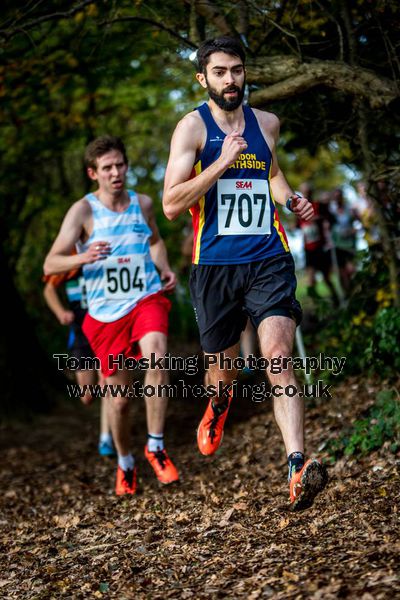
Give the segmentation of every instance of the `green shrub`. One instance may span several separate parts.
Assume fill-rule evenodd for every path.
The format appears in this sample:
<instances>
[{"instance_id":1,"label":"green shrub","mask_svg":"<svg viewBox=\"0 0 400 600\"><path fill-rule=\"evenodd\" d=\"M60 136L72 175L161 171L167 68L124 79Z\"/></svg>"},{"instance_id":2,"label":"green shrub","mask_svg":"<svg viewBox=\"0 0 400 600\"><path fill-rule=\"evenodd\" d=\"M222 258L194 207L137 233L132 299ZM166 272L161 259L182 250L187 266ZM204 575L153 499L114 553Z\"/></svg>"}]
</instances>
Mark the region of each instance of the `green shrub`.
<instances>
[{"instance_id":1,"label":"green shrub","mask_svg":"<svg viewBox=\"0 0 400 600\"><path fill-rule=\"evenodd\" d=\"M382 267L382 262L370 259L364 261L362 269L356 273L353 282L352 291L345 307L340 309L327 308L323 303L319 308L319 317L320 327L318 335L310 341L306 340L306 347L315 352L323 352L329 356L345 356L347 360L341 377L366 372L386 378L395 377L400 370L400 309L394 306L389 284L387 270Z\"/></svg>"},{"instance_id":2,"label":"green shrub","mask_svg":"<svg viewBox=\"0 0 400 600\"><path fill-rule=\"evenodd\" d=\"M400 332L400 309L393 307L389 307L378 311L373 320L373 334L370 338L365 348L363 362L366 368L372 367L374 371L386 376L393 372L400 372L400 354L399 350Z\"/></svg>"},{"instance_id":3,"label":"green shrub","mask_svg":"<svg viewBox=\"0 0 400 600\"><path fill-rule=\"evenodd\" d=\"M345 456L355 456L359 457L367 455L372 451L381 448L385 442L390 441L390 451L394 453L400 448L400 404L397 393L393 390L383 390L377 394L377 400L375 404L369 408L365 416L360 419L355 421L352 427L344 431L339 438L330 441L327 447L329 454L333 460Z\"/></svg>"}]
</instances>

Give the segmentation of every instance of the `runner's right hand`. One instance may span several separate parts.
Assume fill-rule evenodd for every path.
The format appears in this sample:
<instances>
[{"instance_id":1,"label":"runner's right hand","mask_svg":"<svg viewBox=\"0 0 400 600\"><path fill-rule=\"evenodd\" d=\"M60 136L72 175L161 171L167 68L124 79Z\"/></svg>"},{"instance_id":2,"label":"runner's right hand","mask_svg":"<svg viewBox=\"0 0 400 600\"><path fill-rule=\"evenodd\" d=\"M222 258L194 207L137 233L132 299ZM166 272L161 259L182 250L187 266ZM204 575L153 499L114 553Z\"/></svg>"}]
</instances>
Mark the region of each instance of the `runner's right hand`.
<instances>
[{"instance_id":1,"label":"runner's right hand","mask_svg":"<svg viewBox=\"0 0 400 600\"><path fill-rule=\"evenodd\" d=\"M85 254L86 258L86 264L90 264L95 262L98 260L103 260L111 253L111 248L109 242L103 241L96 241L91 243L88 248Z\"/></svg>"},{"instance_id":2,"label":"runner's right hand","mask_svg":"<svg viewBox=\"0 0 400 600\"><path fill-rule=\"evenodd\" d=\"M72 311L68 310L62 310L57 316L59 321L61 325L68 325L72 324L75 319L74 313Z\"/></svg>"},{"instance_id":3,"label":"runner's right hand","mask_svg":"<svg viewBox=\"0 0 400 600\"><path fill-rule=\"evenodd\" d=\"M236 161L241 153L246 150L248 146L246 140L235 130L226 136L222 146L220 158L229 166Z\"/></svg>"}]
</instances>

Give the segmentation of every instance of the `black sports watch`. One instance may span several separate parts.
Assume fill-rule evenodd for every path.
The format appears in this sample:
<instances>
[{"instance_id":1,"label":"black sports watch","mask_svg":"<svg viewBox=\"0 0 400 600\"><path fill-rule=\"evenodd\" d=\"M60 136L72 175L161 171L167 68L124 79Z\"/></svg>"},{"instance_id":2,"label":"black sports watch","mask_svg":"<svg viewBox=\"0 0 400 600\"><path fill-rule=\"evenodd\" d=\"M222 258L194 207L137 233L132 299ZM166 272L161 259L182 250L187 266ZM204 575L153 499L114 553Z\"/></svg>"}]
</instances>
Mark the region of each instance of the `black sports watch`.
<instances>
[{"instance_id":1,"label":"black sports watch","mask_svg":"<svg viewBox=\"0 0 400 600\"><path fill-rule=\"evenodd\" d=\"M298 197L303 198L303 194L301 192L295 191L291 196L290 195L286 201L286 207L289 211L293 212L291 206L292 201L294 197Z\"/></svg>"}]
</instances>

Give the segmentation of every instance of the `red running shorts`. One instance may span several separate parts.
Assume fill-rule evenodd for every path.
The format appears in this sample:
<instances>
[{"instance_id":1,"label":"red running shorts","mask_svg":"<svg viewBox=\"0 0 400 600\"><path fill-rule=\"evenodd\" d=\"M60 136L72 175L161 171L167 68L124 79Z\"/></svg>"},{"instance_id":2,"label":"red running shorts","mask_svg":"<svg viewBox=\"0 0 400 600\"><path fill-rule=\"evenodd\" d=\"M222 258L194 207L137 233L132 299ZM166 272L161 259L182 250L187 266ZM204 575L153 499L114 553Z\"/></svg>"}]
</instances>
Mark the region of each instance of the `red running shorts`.
<instances>
[{"instance_id":1,"label":"red running shorts","mask_svg":"<svg viewBox=\"0 0 400 600\"><path fill-rule=\"evenodd\" d=\"M87 313L82 325L82 329L86 336L95 355L101 362L101 372L106 377L113 375L117 369L117 365L109 360L109 356L115 359L120 355L130 358L138 359L142 356L138 342L146 334L152 332L160 332L168 336L168 315L172 302L159 292L143 299L125 316L113 322L104 323L93 318Z\"/></svg>"}]
</instances>

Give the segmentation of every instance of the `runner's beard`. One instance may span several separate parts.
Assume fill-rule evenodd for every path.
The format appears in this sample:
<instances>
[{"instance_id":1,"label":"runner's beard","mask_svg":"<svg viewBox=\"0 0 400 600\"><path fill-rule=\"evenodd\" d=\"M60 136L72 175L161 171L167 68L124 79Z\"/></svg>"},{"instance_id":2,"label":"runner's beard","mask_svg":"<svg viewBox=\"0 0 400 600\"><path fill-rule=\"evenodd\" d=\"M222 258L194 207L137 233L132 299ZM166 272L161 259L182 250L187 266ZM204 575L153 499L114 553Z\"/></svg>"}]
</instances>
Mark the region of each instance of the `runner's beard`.
<instances>
[{"instance_id":1,"label":"runner's beard","mask_svg":"<svg viewBox=\"0 0 400 600\"><path fill-rule=\"evenodd\" d=\"M210 98L216 103L218 107L225 111L230 112L237 109L241 104L243 100L245 88L245 81L241 89L237 86L232 86L226 89L219 93L209 85L207 78L206 77L207 86L207 90ZM231 100L225 98L224 94L229 91L236 91L238 94L236 98Z\"/></svg>"}]
</instances>

